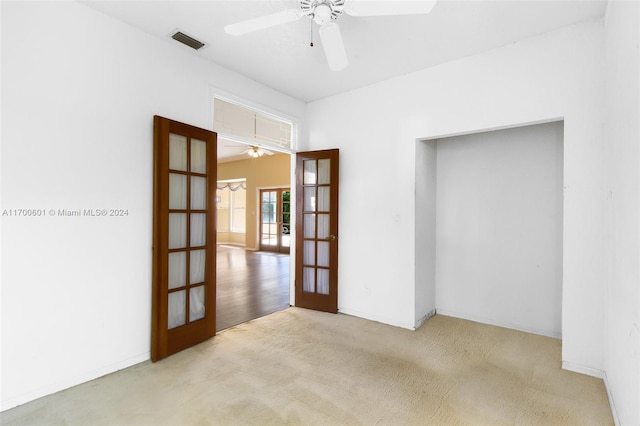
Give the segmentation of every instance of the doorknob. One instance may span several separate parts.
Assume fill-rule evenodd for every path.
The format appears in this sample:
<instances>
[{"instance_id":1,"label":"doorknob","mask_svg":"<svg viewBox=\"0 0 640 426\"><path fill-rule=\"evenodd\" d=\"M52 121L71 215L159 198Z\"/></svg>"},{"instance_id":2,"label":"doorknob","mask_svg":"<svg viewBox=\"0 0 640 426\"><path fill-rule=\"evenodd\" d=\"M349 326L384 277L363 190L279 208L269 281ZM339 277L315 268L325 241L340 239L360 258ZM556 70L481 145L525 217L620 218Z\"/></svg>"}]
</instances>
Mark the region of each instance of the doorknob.
<instances>
[{"instance_id":1,"label":"doorknob","mask_svg":"<svg viewBox=\"0 0 640 426\"><path fill-rule=\"evenodd\" d=\"M329 235L329 237L325 238L329 241L334 241L338 238L334 235Z\"/></svg>"}]
</instances>

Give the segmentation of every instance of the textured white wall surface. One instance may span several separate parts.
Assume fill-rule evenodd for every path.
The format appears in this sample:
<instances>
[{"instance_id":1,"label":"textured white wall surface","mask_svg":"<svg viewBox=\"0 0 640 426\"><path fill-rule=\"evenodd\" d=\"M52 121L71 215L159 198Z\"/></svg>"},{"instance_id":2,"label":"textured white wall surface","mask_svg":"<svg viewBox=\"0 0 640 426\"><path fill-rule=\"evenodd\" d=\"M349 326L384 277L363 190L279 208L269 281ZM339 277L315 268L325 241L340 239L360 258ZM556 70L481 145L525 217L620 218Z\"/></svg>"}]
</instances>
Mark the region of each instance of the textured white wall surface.
<instances>
[{"instance_id":1,"label":"textured white wall surface","mask_svg":"<svg viewBox=\"0 0 640 426\"><path fill-rule=\"evenodd\" d=\"M76 2L2 2L2 209L40 209L56 211L55 217L2 217L2 410L148 359L150 344L153 118L156 114L204 128L212 129L212 86L293 117L304 117L305 104L190 54L189 48L160 41ZM127 209L127 217L60 217L57 210L106 209Z\"/></svg>"},{"instance_id":2,"label":"textured white wall surface","mask_svg":"<svg viewBox=\"0 0 640 426\"><path fill-rule=\"evenodd\" d=\"M562 184L563 122L550 123L441 139L437 141L436 240L436 309L440 313L556 337L561 337L562 263Z\"/></svg>"},{"instance_id":3,"label":"textured white wall surface","mask_svg":"<svg viewBox=\"0 0 640 426\"><path fill-rule=\"evenodd\" d=\"M2 209L128 209L128 217L2 217L2 387L1 410L148 359L150 339L152 180L152 116L156 114L205 128L213 128L211 87L289 117L304 119L300 146L304 149L340 148L340 234L339 309L343 312L411 329L437 305L435 259L419 265L420 260L435 253L433 225L436 205L427 198L416 198L416 189L432 190L436 182L422 165L435 163L426 140L559 120L564 120L562 232L562 360L565 368L606 377L621 424L638 424L639 360L639 213L638 138L639 15L637 2L611 1L605 21L587 22L305 105L301 102L197 57L187 50L152 37L75 2L2 2Z\"/></svg>"},{"instance_id":4,"label":"textured white wall surface","mask_svg":"<svg viewBox=\"0 0 640 426\"><path fill-rule=\"evenodd\" d=\"M605 134L605 157L607 169L606 217L607 281L606 297L605 362L606 380L617 423L621 425L640 425L640 93L640 2L609 1L606 18L606 82L607 88Z\"/></svg>"},{"instance_id":5,"label":"textured white wall surface","mask_svg":"<svg viewBox=\"0 0 640 426\"><path fill-rule=\"evenodd\" d=\"M309 132L307 148L339 147L341 151L340 276L339 310L345 312L411 329L435 302L417 302L415 296L433 297L432 280L415 281L426 273L416 266L416 246L421 253L429 250L424 232L417 234L416 194L416 141L564 119L563 181L564 185L563 222L562 318L563 358L566 367L596 375L601 374L603 366L604 279L606 275L603 244L603 107L604 91L603 68L604 52L603 21L593 21L549 33L501 48L308 104L305 124Z\"/></svg>"}]
</instances>

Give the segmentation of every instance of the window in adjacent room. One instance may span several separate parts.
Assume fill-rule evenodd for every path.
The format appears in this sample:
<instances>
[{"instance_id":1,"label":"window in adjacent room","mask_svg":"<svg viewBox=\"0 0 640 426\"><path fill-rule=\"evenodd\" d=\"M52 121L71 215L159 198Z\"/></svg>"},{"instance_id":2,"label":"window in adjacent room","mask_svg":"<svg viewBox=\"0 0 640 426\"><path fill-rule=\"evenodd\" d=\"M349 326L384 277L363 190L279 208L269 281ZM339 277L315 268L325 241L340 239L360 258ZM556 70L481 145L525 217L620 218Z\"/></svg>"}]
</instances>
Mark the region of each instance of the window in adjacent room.
<instances>
[{"instance_id":1,"label":"window in adjacent room","mask_svg":"<svg viewBox=\"0 0 640 426\"><path fill-rule=\"evenodd\" d=\"M227 232L246 233L246 180L232 180L230 181L218 181L216 195L218 219L218 232Z\"/></svg>"}]
</instances>

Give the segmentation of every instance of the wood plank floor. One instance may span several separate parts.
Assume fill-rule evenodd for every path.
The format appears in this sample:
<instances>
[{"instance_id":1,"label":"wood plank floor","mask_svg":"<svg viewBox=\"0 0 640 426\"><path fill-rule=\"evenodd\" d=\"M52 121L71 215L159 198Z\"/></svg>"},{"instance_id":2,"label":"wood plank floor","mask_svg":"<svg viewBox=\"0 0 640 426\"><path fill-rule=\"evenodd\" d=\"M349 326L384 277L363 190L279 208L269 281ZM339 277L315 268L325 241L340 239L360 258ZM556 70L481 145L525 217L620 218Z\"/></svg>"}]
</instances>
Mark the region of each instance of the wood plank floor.
<instances>
[{"instance_id":1,"label":"wood plank floor","mask_svg":"<svg viewBox=\"0 0 640 426\"><path fill-rule=\"evenodd\" d=\"M289 307L289 255L273 253L248 251L243 248L223 245L218 245L217 252L217 284L216 329L218 331L252 320Z\"/></svg>"}]
</instances>

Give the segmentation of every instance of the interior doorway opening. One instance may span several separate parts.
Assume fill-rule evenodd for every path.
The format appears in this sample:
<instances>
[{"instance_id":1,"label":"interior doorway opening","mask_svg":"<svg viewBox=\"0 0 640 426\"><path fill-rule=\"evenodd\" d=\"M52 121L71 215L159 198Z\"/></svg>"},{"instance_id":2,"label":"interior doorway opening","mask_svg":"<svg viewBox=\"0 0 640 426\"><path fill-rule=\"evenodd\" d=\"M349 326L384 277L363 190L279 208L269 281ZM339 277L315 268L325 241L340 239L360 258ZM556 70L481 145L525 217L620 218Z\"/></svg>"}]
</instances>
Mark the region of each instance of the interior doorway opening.
<instances>
[{"instance_id":1,"label":"interior doorway opening","mask_svg":"<svg viewBox=\"0 0 640 426\"><path fill-rule=\"evenodd\" d=\"M217 237L217 327L218 331L288 308L290 304L290 273L291 263L289 258L291 221L290 214L290 155L278 153L270 156L240 158L233 161L223 161L218 164L218 188L225 187L232 179L230 197L220 196L217 210L220 227Z\"/></svg>"},{"instance_id":2,"label":"interior doorway opening","mask_svg":"<svg viewBox=\"0 0 640 426\"><path fill-rule=\"evenodd\" d=\"M229 186L228 194L220 193L218 197L217 268L217 329L221 330L289 307L291 302L291 265L289 255L291 248L291 179L293 172L291 161L292 148L295 135L293 122L230 100L215 97L214 102L214 128L218 134L218 188Z\"/></svg>"}]
</instances>

